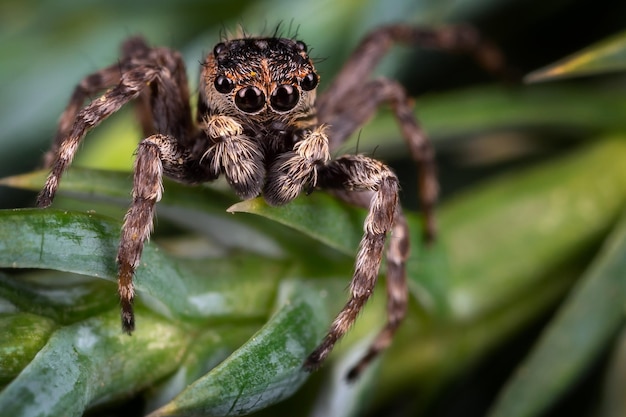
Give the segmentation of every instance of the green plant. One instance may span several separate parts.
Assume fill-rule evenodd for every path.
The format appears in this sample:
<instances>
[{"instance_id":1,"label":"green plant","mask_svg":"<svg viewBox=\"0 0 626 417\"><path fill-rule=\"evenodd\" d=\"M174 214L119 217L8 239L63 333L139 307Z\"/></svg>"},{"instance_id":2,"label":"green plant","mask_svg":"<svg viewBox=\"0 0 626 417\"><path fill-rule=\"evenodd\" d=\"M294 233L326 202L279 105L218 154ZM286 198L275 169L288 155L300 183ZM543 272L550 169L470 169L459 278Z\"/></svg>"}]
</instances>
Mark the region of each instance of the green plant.
<instances>
[{"instance_id":1,"label":"green plant","mask_svg":"<svg viewBox=\"0 0 626 417\"><path fill-rule=\"evenodd\" d=\"M516 132L526 144L564 136L570 139L567 151L560 150L523 167L512 164L454 196L446 196L439 211L440 237L434 248L420 245L419 215L409 213L413 243L409 269L412 300L410 313L390 351L352 387L341 380L363 340L372 336L384 319L384 297L376 296L326 368L310 377L299 366L345 300L345 291L365 212L341 204L330 196L314 193L280 209L266 207L260 200L240 202L216 185L189 188L168 181L159 211L156 240L147 247L138 275L138 330L131 338L120 332L115 284L115 255L121 221L131 186L127 172L93 169L98 166L130 167L133 141L113 140L117 136L135 136L130 114L122 115L93 136L80 158L92 168L72 168L62 183L60 200L53 210L13 209L0 211L0 325L0 410L9 415L80 415L86 412L106 414L110 407L139 396L153 416L262 414L350 416L401 404L412 415L424 410L456 379L566 299L529 355L492 405L492 416L539 416L566 394L614 342L623 325L625 228L622 214L626 197L626 144L623 87L590 82L555 83L514 87L478 86L429 95L419 100L417 113L444 156L449 148L477 149L481 156L496 145L515 144L506 133ZM391 115L385 114L368 125L353 143L362 151L375 151L390 159L403 151L401 140L396 138ZM624 34L584 52L593 74L624 69ZM600 411L609 417L624 409L620 396L611 396L620 379L608 378ZM42 186L44 171L6 177L3 184L35 191ZM554 73L576 75L575 58L536 76L548 80ZM242 4L223 10L219 16L235 16L247 10ZM336 17L353 10L344 2L337 2ZM619 369L623 360L617 353L606 369ZM495 130L499 135L482 149L479 143ZM607 58L606 51L622 51L617 60ZM488 9L487 0L473 3Z\"/></svg>"}]
</instances>

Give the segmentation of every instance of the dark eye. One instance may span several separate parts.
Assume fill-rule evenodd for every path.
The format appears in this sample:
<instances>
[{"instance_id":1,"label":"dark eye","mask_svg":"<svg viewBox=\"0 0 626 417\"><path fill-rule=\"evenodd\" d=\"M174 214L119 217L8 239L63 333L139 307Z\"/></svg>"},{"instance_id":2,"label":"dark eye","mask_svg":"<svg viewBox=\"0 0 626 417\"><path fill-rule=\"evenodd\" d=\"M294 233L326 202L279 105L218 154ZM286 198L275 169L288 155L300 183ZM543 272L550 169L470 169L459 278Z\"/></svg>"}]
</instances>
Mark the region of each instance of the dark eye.
<instances>
[{"instance_id":1,"label":"dark eye","mask_svg":"<svg viewBox=\"0 0 626 417\"><path fill-rule=\"evenodd\" d=\"M221 51L222 52L225 48L225 43L221 42L216 45L215 46L213 50L214 55L217 57Z\"/></svg>"},{"instance_id":2,"label":"dark eye","mask_svg":"<svg viewBox=\"0 0 626 417\"><path fill-rule=\"evenodd\" d=\"M253 86L249 86L239 90L236 94L235 99L235 103L238 108L243 111L247 113L255 113L259 111L264 107L265 103L265 97L263 93L259 88Z\"/></svg>"},{"instance_id":3,"label":"dark eye","mask_svg":"<svg viewBox=\"0 0 626 417\"><path fill-rule=\"evenodd\" d=\"M224 94L228 93L232 91L234 87L234 84L232 80L227 77L223 75L219 75L214 81L214 85L217 91Z\"/></svg>"},{"instance_id":4,"label":"dark eye","mask_svg":"<svg viewBox=\"0 0 626 417\"><path fill-rule=\"evenodd\" d=\"M300 41L296 41L296 46L300 51L307 52L307 46L304 42Z\"/></svg>"},{"instance_id":5,"label":"dark eye","mask_svg":"<svg viewBox=\"0 0 626 417\"><path fill-rule=\"evenodd\" d=\"M290 85L284 84L286 85L280 85L271 93L270 100L271 105L274 110L281 112L287 111L293 109L297 104L299 100L299 93L297 89Z\"/></svg>"},{"instance_id":6,"label":"dark eye","mask_svg":"<svg viewBox=\"0 0 626 417\"><path fill-rule=\"evenodd\" d=\"M318 76L314 72L310 72L312 73L307 74L302 80L300 84L303 90L308 91L313 90L318 84Z\"/></svg>"}]
</instances>

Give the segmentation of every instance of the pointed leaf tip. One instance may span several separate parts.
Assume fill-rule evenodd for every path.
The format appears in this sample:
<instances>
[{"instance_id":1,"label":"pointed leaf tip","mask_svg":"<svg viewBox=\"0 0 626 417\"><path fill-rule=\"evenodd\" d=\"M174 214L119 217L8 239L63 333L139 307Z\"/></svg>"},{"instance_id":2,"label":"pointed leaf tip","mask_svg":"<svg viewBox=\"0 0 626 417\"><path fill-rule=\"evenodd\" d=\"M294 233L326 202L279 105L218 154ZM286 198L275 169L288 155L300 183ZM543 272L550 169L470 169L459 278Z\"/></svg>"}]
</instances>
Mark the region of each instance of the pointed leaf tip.
<instances>
[{"instance_id":1,"label":"pointed leaf tip","mask_svg":"<svg viewBox=\"0 0 626 417\"><path fill-rule=\"evenodd\" d=\"M626 32L622 32L586 48L555 63L534 71L529 74L525 77L525 82L530 83L547 81L558 79L590 75L595 75L626 70Z\"/></svg>"}]
</instances>

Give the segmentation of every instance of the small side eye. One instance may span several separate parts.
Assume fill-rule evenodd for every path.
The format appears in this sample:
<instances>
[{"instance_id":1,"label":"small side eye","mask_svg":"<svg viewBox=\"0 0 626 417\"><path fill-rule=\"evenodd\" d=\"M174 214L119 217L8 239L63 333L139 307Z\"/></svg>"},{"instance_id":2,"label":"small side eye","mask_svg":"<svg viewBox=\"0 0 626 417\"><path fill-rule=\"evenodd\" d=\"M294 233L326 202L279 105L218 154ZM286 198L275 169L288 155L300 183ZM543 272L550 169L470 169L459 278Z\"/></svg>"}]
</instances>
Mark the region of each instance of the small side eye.
<instances>
[{"instance_id":1,"label":"small side eye","mask_svg":"<svg viewBox=\"0 0 626 417\"><path fill-rule=\"evenodd\" d=\"M317 75L313 72L311 72L304 77L300 83L301 86L303 90L308 91L313 90L318 84L319 79Z\"/></svg>"},{"instance_id":2,"label":"small side eye","mask_svg":"<svg viewBox=\"0 0 626 417\"><path fill-rule=\"evenodd\" d=\"M288 111L294 108L297 104L299 100L299 93L297 89L290 85L284 84L285 85L280 85L271 93L270 100L271 107L275 110L279 112L283 112Z\"/></svg>"},{"instance_id":3,"label":"small side eye","mask_svg":"<svg viewBox=\"0 0 626 417\"><path fill-rule=\"evenodd\" d=\"M234 82L230 79L227 77L223 75L219 75L214 81L214 85L217 91L223 94L225 94L231 92L234 88Z\"/></svg>"},{"instance_id":4,"label":"small side eye","mask_svg":"<svg viewBox=\"0 0 626 417\"><path fill-rule=\"evenodd\" d=\"M258 88L254 86L249 86L239 90L236 94L235 99L235 103L238 108L243 111L247 113L256 113L260 111L265 105L265 96L263 92Z\"/></svg>"},{"instance_id":5,"label":"small side eye","mask_svg":"<svg viewBox=\"0 0 626 417\"><path fill-rule=\"evenodd\" d=\"M304 42L300 41L296 41L296 47L297 47L299 51L306 52L307 52L307 46Z\"/></svg>"},{"instance_id":6,"label":"small side eye","mask_svg":"<svg viewBox=\"0 0 626 417\"><path fill-rule=\"evenodd\" d=\"M224 50L226 46L225 43L221 42L214 46L213 52L216 57Z\"/></svg>"}]
</instances>

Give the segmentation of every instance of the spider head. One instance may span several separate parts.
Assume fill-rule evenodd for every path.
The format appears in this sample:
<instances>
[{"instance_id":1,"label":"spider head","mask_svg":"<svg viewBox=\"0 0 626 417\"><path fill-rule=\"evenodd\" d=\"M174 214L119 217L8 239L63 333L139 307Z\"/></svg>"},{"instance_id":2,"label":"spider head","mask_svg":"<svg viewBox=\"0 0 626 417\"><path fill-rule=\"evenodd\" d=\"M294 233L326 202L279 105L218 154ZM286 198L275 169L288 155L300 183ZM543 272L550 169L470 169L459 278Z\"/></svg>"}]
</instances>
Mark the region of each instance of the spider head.
<instances>
[{"instance_id":1,"label":"spider head","mask_svg":"<svg viewBox=\"0 0 626 417\"><path fill-rule=\"evenodd\" d=\"M218 43L207 57L202 74L201 93L209 110L218 113L244 120L254 119L264 121L276 119L289 120L313 109L315 97L315 91L319 79L312 62L307 53L306 45L302 42L284 38L245 38Z\"/></svg>"}]
</instances>

